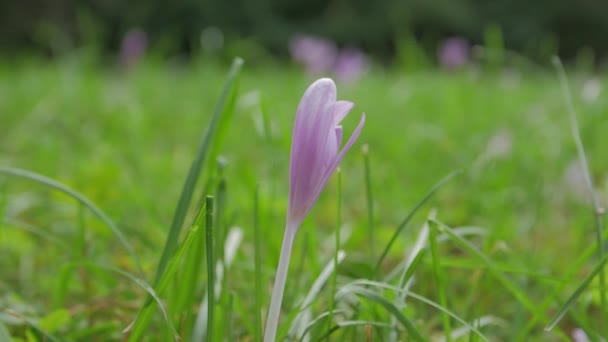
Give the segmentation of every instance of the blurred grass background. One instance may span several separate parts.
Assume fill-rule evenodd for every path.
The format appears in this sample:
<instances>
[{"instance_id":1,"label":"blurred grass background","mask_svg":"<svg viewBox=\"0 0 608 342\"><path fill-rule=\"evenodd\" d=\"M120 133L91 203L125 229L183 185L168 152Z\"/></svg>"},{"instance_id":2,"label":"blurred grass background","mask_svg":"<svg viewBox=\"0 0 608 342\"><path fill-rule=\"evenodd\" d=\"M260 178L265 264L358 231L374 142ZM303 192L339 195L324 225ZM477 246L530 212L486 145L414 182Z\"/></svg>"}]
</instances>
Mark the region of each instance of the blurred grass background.
<instances>
[{"instance_id":1,"label":"blurred grass background","mask_svg":"<svg viewBox=\"0 0 608 342\"><path fill-rule=\"evenodd\" d=\"M557 54L566 62L571 90L598 198L603 205L608 199L608 161L603 134L608 130L605 63L607 23L602 16L608 9L603 2L542 1L531 4L518 1L337 1L175 2L59 1L51 3L31 0L0 5L0 166L24 169L49 177L85 195L120 227L142 262L143 275L110 229L72 198L31 181L0 174L0 337L17 341L90 341L127 340L121 332L135 319L147 292L117 269L144 280L153 279L177 202L200 136L208 127L231 60L238 55L246 60L224 113L230 118L213 144L185 224L189 227L205 194L217 194L221 179L227 188L218 228L242 227L244 237L224 284L218 315L230 325L228 340L256 341L253 318L259 300L263 322L282 237L288 194L288 168L293 116L302 93L316 77L335 76L339 98L353 101L356 106L344 123L346 132L352 131L362 111L368 116L362 135L342 163L342 207L344 263L339 266L339 288L356 278L375 279L372 271L380 253L406 215L441 178L458 169L463 172L439 190L406 227L382 265L382 280L401 270L431 209L437 209L437 219L453 227L473 227L470 241L496 264L490 268L471 253L445 241L439 247L439 261L427 254L416 269L413 290L435 302L444 290L448 309L471 324L479 317L494 317L498 323L481 329L491 341L540 340L568 340L581 327L595 341L602 328L598 282L594 279L553 333L543 329L598 261L584 253L596 243L592 211L571 132L565 97L548 58ZM283 334L304 296L325 265L333 257L336 220L336 181L332 179L298 234L284 303ZM354 78L342 78L336 69L303 69L289 45L298 34L323 39L330 52L356 47L367 61ZM176 310L182 276L191 279L184 260L168 293L161 296L178 331L189 333L188 317L196 312L207 285L205 276L195 275L191 309ZM444 329L439 310L409 302L402 310L430 340L441 340ZM375 241L370 242L362 146L369 146ZM342 328L331 340L388 339L388 332L368 327ZM441 49L446 40L456 37L467 47L456 66L444 64ZM158 311L145 340L170 340L172 334ZM504 273L537 309L532 313L492 272ZM361 320L388 322L390 315L365 304ZM260 246L254 246L254 192L259 187ZM140 37L132 59L124 60L127 38L134 30ZM327 311L328 291L325 287L312 306L315 315ZM254 249L260 247L262 274L254 272ZM261 295L252 287L256 276L262 279ZM311 336L319 341L325 330L316 326ZM443 272L444 285L438 285L436 266ZM83 267L82 262L113 268Z\"/></svg>"},{"instance_id":2,"label":"blurred grass background","mask_svg":"<svg viewBox=\"0 0 608 342\"><path fill-rule=\"evenodd\" d=\"M356 101L355 114L366 111L369 120L359 141L343 162L343 222L353 229L345 246L355 274L366 275L356 262L370 265L361 144L369 144L379 251L405 215L433 184L453 170L465 171L431 200L441 219L453 226L478 226L488 230L480 248L515 277L532 298L543 299L551 287L569 280L559 278L593 240L592 218L576 163L576 154L559 86L553 73L512 71L492 74L471 70L448 74L434 71L411 74L377 70L354 84L339 85L339 97ZM29 62L2 69L0 150L1 163L35 171L57 180L85 194L123 228L143 261L148 276L153 274L181 186L201 132L205 128L225 74L221 64L200 62L183 68L146 61L127 74L111 68L102 72L73 61L53 64ZM291 126L296 104L310 79L295 68L268 69L262 68L245 69L241 74L234 113L221 150L228 191L227 218L245 229L244 248L238 253L231 288L246 305L251 305L251 288L240 280L251 278L252 196L256 185L261 186L264 276L271 277L278 253L288 191L287 168ZM3 307L41 313L57 308L58 277L66 263L83 258L128 268L133 266L111 232L88 213L83 216L70 198L23 180L2 178L2 279ZM491 279L479 280L469 269L481 267L467 256L455 251L446 262L452 309L470 309L504 318L519 317L495 334L507 340L527 323L519 305ZM123 328L137 302L134 288L112 277L89 274L70 282L62 305L76 318L103 319L122 317L105 328L114 336ZM582 130L600 196L606 199L608 158L602 151L602 132L606 131L605 97L586 94L590 87L604 88L606 79L577 72L571 81ZM295 247L301 250L314 238L321 246L316 257L295 255L295 264L302 262L309 272L297 276L302 285L310 282L321 261L329 258L336 210L331 184L305 224ZM404 249L412 244L426 213L421 213L388 257L387 271L403 257ZM426 275L420 272L420 292L432 296ZM431 322L438 316L430 312L417 312L417 319ZM351 130L356 121L347 117L345 131ZM68 332L79 320L64 323ZM298 291L288 289L288 302ZM582 307L595 302L591 296ZM85 250L69 248L80 244ZM583 277L585 267L576 273Z\"/></svg>"}]
</instances>

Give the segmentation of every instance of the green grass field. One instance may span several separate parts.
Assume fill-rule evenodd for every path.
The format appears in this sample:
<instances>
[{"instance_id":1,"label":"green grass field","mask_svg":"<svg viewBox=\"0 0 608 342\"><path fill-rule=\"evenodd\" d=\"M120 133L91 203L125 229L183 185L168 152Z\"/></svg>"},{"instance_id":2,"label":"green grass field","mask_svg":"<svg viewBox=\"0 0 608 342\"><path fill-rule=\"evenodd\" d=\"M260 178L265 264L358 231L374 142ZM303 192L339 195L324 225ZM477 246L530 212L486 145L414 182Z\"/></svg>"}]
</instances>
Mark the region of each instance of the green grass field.
<instances>
[{"instance_id":1,"label":"green grass field","mask_svg":"<svg viewBox=\"0 0 608 342\"><path fill-rule=\"evenodd\" d=\"M54 63L0 63L0 341L69 341L172 340L179 335L184 342L203 335L210 316L216 341L258 341L265 318L282 240L288 195L288 170L292 123L299 99L313 79L287 66L243 67L230 90L217 131L213 135L173 257L155 283L155 276L182 188L227 79L229 65L201 61L185 67L149 61L127 74L117 69L92 67L67 60ZM583 328L592 340L605 333L598 276L583 288L584 279L599 264L593 209L580 171L566 103L556 72L549 70L495 73L473 70L450 74L432 71L410 74L393 69L373 71L355 84L338 84L338 98L351 100L357 105L345 122L345 135L349 135L363 111L368 116L362 135L341 164L342 191L338 194L335 174L298 233L291 261L279 332L295 341L321 341L330 332L330 341L410 341L419 333L424 340L568 341L574 328ZM569 71L569 81L591 172L600 201L608 200L608 155L605 150L608 107L605 77L594 79L579 71ZM218 284L213 315L199 315L199 308L207 296L206 207L197 215L206 195L214 195L213 232L215 239L212 265L228 252L235 254ZM455 171L462 171L441 187L418 211L398 235L377 271L378 259L404 219L440 180ZM86 205L29 173L42 175L86 197L114 224L114 230ZM338 269L335 288L319 274L334 259L338 221L344 258ZM371 198L367 195L363 145L368 144ZM543 330L565 305L570 310L550 333ZM583 289L574 303L565 303L576 289ZM428 239L421 233L428 217L436 217L427 225ZM338 310L329 323L326 314L331 306ZM312 303L301 308L310 290ZM368 203L373 203L373 217L368 214ZM237 237L225 247L227 236ZM316 280L323 287L311 291ZM130 247L141 265L128 253Z\"/></svg>"}]
</instances>

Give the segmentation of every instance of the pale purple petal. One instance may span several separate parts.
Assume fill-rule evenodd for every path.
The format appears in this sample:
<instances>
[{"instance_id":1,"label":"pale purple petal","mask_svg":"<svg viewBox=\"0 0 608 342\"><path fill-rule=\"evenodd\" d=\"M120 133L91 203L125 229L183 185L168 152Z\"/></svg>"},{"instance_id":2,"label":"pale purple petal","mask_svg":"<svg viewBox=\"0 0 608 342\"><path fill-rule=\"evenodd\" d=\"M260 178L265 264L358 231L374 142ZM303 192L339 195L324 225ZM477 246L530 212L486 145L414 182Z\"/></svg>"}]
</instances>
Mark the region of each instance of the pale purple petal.
<instances>
[{"instance_id":1,"label":"pale purple petal","mask_svg":"<svg viewBox=\"0 0 608 342\"><path fill-rule=\"evenodd\" d=\"M330 166L338 152L341 145L342 139L342 126L336 126L329 134L330 136L327 142L327 152L326 150L323 166L323 170Z\"/></svg>"},{"instance_id":2,"label":"pale purple petal","mask_svg":"<svg viewBox=\"0 0 608 342\"><path fill-rule=\"evenodd\" d=\"M337 101L335 105L334 116L334 122L333 120L334 125L337 125L343 120L353 107L355 105L351 102L347 101Z\"/></svg>"},{"instance_id":3,"label":"pale purple petal","mask_svg":"<svg viewBox=\"0 0 608 342\"><path fill-rule=\"evenodd\" d=\"M364 125L365 121L365 114L363 113L360 121L358 125L349 139L345 145L335 158L333 162L328 169L326 173L325 177L329 178L341 161L346 153L351 147L358 138Z\"/></svg>"},{"instance_id":4,"label":"pale purple petal","mask_svg":"<svg viewBox=\"0 0 608 342\"><path fill-rule=\"evenodd\" d=\"M365 114L363 113L360 121L358 125L346 144L339 153L335 156L333 160L330 164L326 169L321 181L318 183L318 187L315 191L315 196L312 202L313 203L315 202L323 189L326 185L330 178L333 173L338 166L340 162L359 136L364 125L365 121Z\"/></svg>"},{"instance_id":5,"label":"pale purple petal","mask_svg":"<svg viewBox=\"0 0 608 342\"><path fill-rule=\"evenodd\" d=\"M329 136L329 132L332 126L336 91L335 84L329 79L321 79L309 87L301 100L296 117L292 142L290 166L290 196L289 211L291 216L303 218L306 208L312 205L311 200L318 182L323 176Z\"/></svg>"},{"instance_id":6,"label":"pale purple petal","mask_svg":"<svg viewBox=\"0 0 608 342\"><path fill-rule=\"evenodd\" d=\"M337 153L337 152L342 143L343 134L343 130L342 126L338 126L335 128L336 142L336 155Z\"/></svg>"},{"instance_id":7,"label":"pale purple petal","mask_svg":"<svg viewBox=\"0 0 608 342\"><path fill-rule=\"evenodd\" d=\"M298 107L295 121L291 148L290 171L290 191L288 211L288 223L293 226L298 226L312 207L340 161L359 135L364 122L364 117L344 148L340 152L340 147L343 135L342 128L339 124L352 108L353 104L347 101L336 101L336 88L334 82L329 79L320 79L312 84L306 91Z\"/></svg>"}]
</instances>

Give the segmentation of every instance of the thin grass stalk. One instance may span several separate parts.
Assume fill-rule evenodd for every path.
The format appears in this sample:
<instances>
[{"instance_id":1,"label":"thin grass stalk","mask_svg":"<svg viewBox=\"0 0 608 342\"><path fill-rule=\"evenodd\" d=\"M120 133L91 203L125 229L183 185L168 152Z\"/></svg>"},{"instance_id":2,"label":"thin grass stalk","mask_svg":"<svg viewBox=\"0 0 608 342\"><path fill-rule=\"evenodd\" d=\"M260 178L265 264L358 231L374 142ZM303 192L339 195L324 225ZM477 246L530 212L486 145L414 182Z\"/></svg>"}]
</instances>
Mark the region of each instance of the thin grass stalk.
<instances>
[{"instance_id":1,"label":"thin grass stalk","mask_svg":"<svg viewBox=\"0 0 608 342\"><path fill-rule=\"evenodd\" d=\"M367 144L363 144L362 151L364 163L364 168L366 191L366 200L368 216L368 228L369 246L370 260L373 260L375 256L375 235L373 198L371 180L371 173L369 153L369 148Z\"/></svg>"},{"instance_id":2,"label":"thin grass stalk","mask_svg":"<svg viewBox=\"0 0 608 342\"><path fill-rule=\"evenodd\" d=\"M214 201L213 196L206 196L206 241L207 263L207 273L208 279L207 283L208 309L207 332L207 341L212 342L213 340L214 327L215 295L214 287L215 281L214 239L213 232L213 215Z\"/></svg>"},{"instance_id":3,"label":"thin grass stalk","mask_svg":"<svg viewBox=\"0 0 608 342\"><path fill-rule=\"evenodd\" d=\"M572 136L575 143L578 157L580 162L580 166L583 171L585 182L593 208L593 213L595 224L596 242L598 246L598 256L601 261L604 258L605 250L603 239L603 217L605 210L601 205L595 193L595 189L584 147L581 136L576 112L573 103L568 81L563 65L558 57L553 57L553 63L557 70L560 83L568 111ZM608 338L608 324L605 324L606 308L606 279L605 270L601 268L598 275L599 276L600 306L599 321L601 325L604 336Z\"/></svg>"},{"instance_id":4,"label":"thin grass stalk","mask_svg":"<svg viewBox=\"0 0 608 342\"><path fill-rule=\"evenodd\" d=\"M341 171L339 167L336 171L337 183L337 202L336 225L336 236L335 240L334 261L334 269L332 275L331 282L331 286L329 308L328 327L330 330L332 326L335 301L336 286L337 280L338 266L339 260L338 256L340 248L340 239L341 217L341 194L342 190L341 177ZM329 341L329 335L326 340Z\"/></svg>"},{"instance_id":5,"label":"thin grass stalk","mask_svg":"<svg viewBox=\"0 0 608 342\"><path fill-rule=\"evenodd\" d=\"M254 197L254 220L253 224L254 236L254 279L255 293L254 304L255 308L254 317L254 322L255 326L254 333L254 342L260 342L262 339L262 333L261 312L262 290L261 279L262 275L261 264L261 242L259 222L259 187L256 187Z\"/></svg>"}]
</instances>

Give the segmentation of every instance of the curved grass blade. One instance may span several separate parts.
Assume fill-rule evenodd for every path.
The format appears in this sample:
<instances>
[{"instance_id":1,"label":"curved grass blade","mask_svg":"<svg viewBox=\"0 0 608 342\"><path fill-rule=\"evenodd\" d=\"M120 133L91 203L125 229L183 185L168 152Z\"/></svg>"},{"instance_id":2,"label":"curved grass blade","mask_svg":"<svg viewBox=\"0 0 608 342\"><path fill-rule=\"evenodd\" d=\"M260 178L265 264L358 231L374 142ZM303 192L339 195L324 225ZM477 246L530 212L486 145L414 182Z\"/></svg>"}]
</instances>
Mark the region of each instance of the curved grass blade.
<instances>
[{"instance_id":1,"label":"curved grass blade","mask_svg":"<svg viewBox=\"0 0 608 342\"><path fill-rule=\"evenodd\" d=\"M233 63L230 70L220 98L217 103L207 130L200 141L198 149L183 187L169 231L156 272L154 284L158 284L177 245L178 238L186 216L197 182L214 135L220 122L228 98L234 82L243 63L242 59L236 58Z\"/></svg>"},{"instance_id":2,"label":"curved grass blade","mask_svg":"<svg viewBox=\"0 0 608 342\"><path fill-rule=\"evenodd\" d=\"M199 239L199 235L202 230L197 226L190 227L190 229L184 241L170 260L167 266L166 271L156 287L156 293L162 295L168 286L170 282L175 280L174 277L178 267L183 261L185 256L191 249L192 244ZM150 304L153 298L149 296L139 313L134 322L131 323L123 332L127 333L130 332L130 336L127 340L131 342L140 341L144 335L150 320L153 312L153 308Z\"/></svg>"},{"instance_id":3,"label":"curved grass blade","mask_svg":"<svg viewBox=\"0 0 608 342\"><path fill-rule=\"evenodd\" d=\"M583 174L589 198L592 204L593 214L595 223L596 243L598 247L598 255L600 260L604 259L605 250L603 237L604 233L603 222L603 217L605 210L600 203L595 192L595 187L591 173L589 169L589 163L587 159L585 150L580 133L579 125L573 103L570 89L565 70L559 58L554 55L553 63L557 70L558 76L568 111L572 135L574 140L581 169L583 170ZM600 299L599 322L605 322L605 315L607 314L606 281L606 275L604 269L600 267L599 272ZM608 337L608 325L602 324L602 332Z\"/></svg>"},{"instance_id":4,"label":"curved grass blade","mask_svg":"<svg viewBox=\"0 0 608 342\"><path fill-rule=\"evenodd\" d=\"M303 342L304 338L313 327L324 319L330 316L330 314L336 315L335 314L344 312L344 310L335 309L332 313L328 312L325 312L319 315L313 319L311 319L307 326L301 331L300 337L297 342Z\"/></svg>"},{"instance_id":5,"label":"curved grass blade","mask_svg":"<svg viewBox=\"0 0 608 342\"><path fill-rule=\"evenodd\" d=\"M216 261L216 273L214 290L216 299L220 297L222 288L221 285L225 275L232 264L238 248L239 247L243 237L243 231L237 227L233 227L228 234L224 246L224 251L223 262ZM205 294L199 308L196 318L192 334L191 341L201 341L205 339L207 331L208 305L208 294ZM229 300L233 302L234 296L231 292L229 295ZM210 291L211 287L207 285L207 291ZM230 317L226 323L231 323ZM229 308L232 310L232 304Z\"/></svg>"},{"instance_id":6,"label":"curved grass blade","mask_svg":"<svg viewBox=\"0 0 608 342\"><path fill-rule=\"evenodd\" d=\"M578 298L583 292L595 276L599 274L605 265L608 261L608 255L605 255L604 257L593 269L585 278L568 299L564 305L560 308L558 312L553 319L549 322L545 328L546 331L551 331L560 321L565 315Z\"/></svg>"},{"instance_id":7,"label":"curved grass blade","mask_svg":"<svg viewBox=\"0 0 608 342\"><path fill-rule=\"evenodd\" d=\"M158 295L150 285L146 281L118 268L112 266L89 262L73 262L69 264L68 263L68 267L73 267L82 266L90 268L94 268L115 273L124 277L128 279L146 291L153 299L157 304L163 315L163 317L167 324L175 340L179 340L179 336L168 315L165 307L162 301Z\"/></svg>"},{"instance_id":8,"label":"curved grass blade","mask_svg":"<svg viewBox=\"0 0 608 342\"><path fill-rule=\"evenodd\" d=\"M345 327L358 326L372 326L378 328L384 328L388 329L391 328L391 325L387 323L373 321L354 320L350 321L344 321L338 323L329 330L322 336L318 339L321 340L327 338L332 334L338 330Z\"/></svg>"},{"instance_id":9,"label":"curved grass blade","mask_svg":"<svg viewBox=\"0 0 608 342\"><path fill-rule=\"evenodd\" d=\"M372 190L371 177L371 172L369 152L369 145L365 143L362 147L362 151L364 164L364 173L366 196L367 209L368 221L368 233L370 252L370 260L373 260L375 256L375 236L373 196Z\"/></svg>"},{"instance_id":10,"label":"curved grass blade","mask_svg":"<svg viewBox=\"0 0 608 342\"><path fill-rule=\"evenodd\" d=\"M0 166L0 173L29 180L46 186L61 192L71 197L86 207L106 225L108 226L117 237L129 254L141 274L144 275L143 269L139 260L132 247L127 240L122 232L112 220L101 210L82 194L54 180L42 175L29 171L12 167Z\"/></svg>"},{"instance_id":11,"label":"curved grass blade","mask_svg":"<svg viewBox=\"0 0 608 342\"><path fill-rule=\"evenodd\" d=\"M262 293L262 276L261 271L262 267L261 260L261 240L259 222L259 185L257 185L255 190L254 199L254 223L253 227L254 233L254 287L255 293L254 298L255 316L253 320L254 322L254 342L258 342L262 341L262 319L261 317L262 313L261 309Z\"/></svg>"},{"instance_id":12,"label":"curved grass blade","mask_svg":"<svg viewBox=\"0 0 608 342\"><path fill-rule=\"evenodd\" d=\"M207 312L207 337L206 341L213 341L215 304L215 293L214 289L215 281L215 264L213 226L214 221L213 218L213 212L214 198L211 196L206 196L206 236L205 240L206 244L207 278L208 289L207 294L207 301L208 305Z\"/></svg>"},{"instance_id":13,"label":"curved grass blade","mask_svg":"<svg viewBox=\"0 0 608 342\"><path fill-rule=\"evenodd\" d=\"M401 323L407 332L410 338L415 341L426 341L426 340L411 321L402 313L400 309L387 299L372 291L358 286L348 286L343 288L338 292L338 296L350 293L355 294L375 303L379 304L384 307L386 311L396 318L399 323Z\"/></svg>"},{"instance_id":14,"label":"curved grass blade","mask_svg":"<svg viewBox=\"0 0 608 342\"><path fill-rule=\"evenodd\" d=\"M454 230L445 224L435 219L429 220L432 229L438 229L439 232L447 234L453 241L463 249L474 255L487 266L489 273L507 289L529 312L542 318L545 318L545 313L540 311L542 308L535 304L507 277L503 274L494 262L472 244L461 236L454 232Z\"/></svg>"},{"instance_id":15,"label":"curved grass blade","mask_svg":"<svg viewBox=\"0 0 608 342\"><path fill-rule=\"evenodd\" d=\"M441 305L422 296L408 290L401 289L388 284L374 281L366 280L356 280L345 286L347 287L351 286L355 287L359 287L358 284L386 289L393 291L397 293L404 293L408 296L432 307L446 314L469 329L474 332L480 337L487 341L488 340L478 329L471 325L465 320L461 318L453 312L449 310Z\"/></svg>"},{"instance_id":16,"label":"curved grass blade","mask_svg":"<svg viewBox=\"0 0 608 342\"><path fill-rule=\"evenodd\" d=\"M63 248L65 250L69 250L69 245L59 238L49 233L44 230L26 222L14 219L9 218L5 218L1 223L7 227L12 227L29 233L38 237L46 240L51 243L56 244L59 248Z\"/></svg>"},{"instance_id":17,"label":"curved grass blade","mask_svg":"<svg viewBox=\"0 0 608 342\"><path fill-rule=\"evenodd\" d=\"M345 252L341 250L337 252L336 259L332 258L325 267L312 285L307 295L300 306L300 309L289 330L289 336L293 336L297 333L298 327L304 327L310 323L305 321L306 312L317 296L321 291L323 287L330 277L334 274L337 267L344 259L346 255ZM300 333L303 334L304 329L301 329ZM304 337L301 334L300 338Z\"/></svg>"},{"instance_id":18,"label":"curved grass blade","mask_svg":"<svg viewBox=\"0 0 608 342\"><path fill-rule=\"evenodd\" d=\"M445 282L440 264L440 260L437 242L437 229L429 229L429 240L431 253L432 267L436 287L437 295L438 296L440 305L447 308L447 304L446 287ZM443 330L448 342L451 342L451 325L449 316L444 313L442 313Z\"/></svg>"},{"instance_id":19,"label":"curved grass blade","mask_svg":"<svg viewBox=\"0 0 608 342\"><path fill-rule=\"evenodd\" d=\"M430 200L435 193L445 184L453 178L463 172L458 170L449 174L433 186L429 192L421 199L407 215L401 223L395 230L393 235L384 249L381 255L376 264L374 274L378 275L380 268L390 249L402 231L421 207Z\"/></svg>"}]
</instances>

